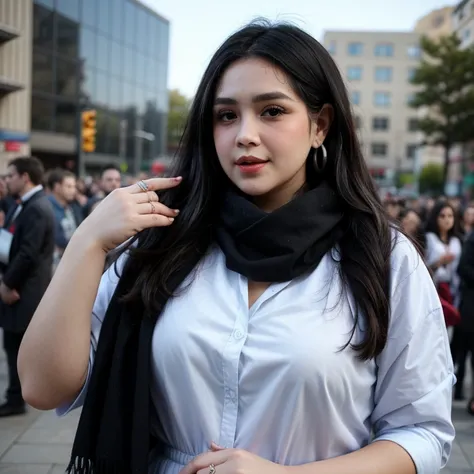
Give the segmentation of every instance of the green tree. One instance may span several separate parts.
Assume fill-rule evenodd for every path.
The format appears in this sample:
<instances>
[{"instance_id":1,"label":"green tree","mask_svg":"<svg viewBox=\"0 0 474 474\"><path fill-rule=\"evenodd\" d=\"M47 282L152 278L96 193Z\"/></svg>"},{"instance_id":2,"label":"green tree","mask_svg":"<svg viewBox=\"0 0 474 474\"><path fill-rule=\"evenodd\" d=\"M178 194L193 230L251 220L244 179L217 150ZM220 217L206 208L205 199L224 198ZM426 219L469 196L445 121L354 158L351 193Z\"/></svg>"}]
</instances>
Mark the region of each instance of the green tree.
<instances>
[{"instance_id":1,"label":"green tree","mask_svg":"<svg viewBox=\"0 0 474 474\"><path fill-rule=\"evenodd\" d=\"M442 194L444 189L444 166L434 163L430 163L424 166L420 174L419 183L420 193L425 193L430 192L434 194Z\"/></svg>"},{"instance_id":2,"label":"green tree","mask_svg":"<svg viewBox=\"0 0 474 474\"><path fill-rule=\"evenodd\" d=\"M176 89L169 91L169 101L168 124L168 147L171 148L177 146L181 138L187 118L189 112L190 100L182 94Z\"/></svg>"},{"instance_id":3,"label":"green tree","mask_svg":"<svg viewBox=\"0 0 474 474\"><path fill-rule=\"evenodd\" d=\"M443 190L447 179L449 164L449 154L453 145L466 143L474 138L474 47L462 49L460 39L454 34L442 38L438 41L433 41L425 37L421 39L421 46L423 58L412 79L412 83L420 88L415 94L411 104L413 108L426 110L426 115L419 122L419 130L424 133L426 145L440 145L444 147L445 153L442 175L442 186Z\"/></svg>"}]
</instances>

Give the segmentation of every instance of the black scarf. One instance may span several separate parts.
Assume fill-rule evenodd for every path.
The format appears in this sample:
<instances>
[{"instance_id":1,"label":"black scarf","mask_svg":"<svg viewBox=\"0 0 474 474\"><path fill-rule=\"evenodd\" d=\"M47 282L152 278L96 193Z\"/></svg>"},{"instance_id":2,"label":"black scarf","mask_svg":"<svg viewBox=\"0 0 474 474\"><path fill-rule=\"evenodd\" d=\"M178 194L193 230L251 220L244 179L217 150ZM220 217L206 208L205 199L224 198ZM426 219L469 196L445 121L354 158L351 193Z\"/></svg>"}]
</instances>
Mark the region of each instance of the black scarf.
<instances>
[{"instance_id":1,"label":"black scarf","mask_svg":"<svg viewBox=\"0 0 474 474\"><path fill-rule=\"evenodd\" d=\"M146 317L143 305L137 304L132 308L119 298L130 289L139 270L133 268L133 264L127 264L109 306L103 322L93 368L73 447L71 460L66 473L73 474L148 474L148 456L154 440L150 439L150 368L152 335L159 314ZM342 206L333 190L325 183L303 194L273 213L268 214L260 210L248 200L234 192L228 192L223 202L220 222L216 230L216 238L226 256L227 266L254 281L269 282L290 280L315 268L323 256L342 236ZM197 250L171 278L167 288L172 292L179 286L200 260L202 253ZM163 309L167 301L167 295L161 295L158 308Z\"/></svg>"}]
</instances>

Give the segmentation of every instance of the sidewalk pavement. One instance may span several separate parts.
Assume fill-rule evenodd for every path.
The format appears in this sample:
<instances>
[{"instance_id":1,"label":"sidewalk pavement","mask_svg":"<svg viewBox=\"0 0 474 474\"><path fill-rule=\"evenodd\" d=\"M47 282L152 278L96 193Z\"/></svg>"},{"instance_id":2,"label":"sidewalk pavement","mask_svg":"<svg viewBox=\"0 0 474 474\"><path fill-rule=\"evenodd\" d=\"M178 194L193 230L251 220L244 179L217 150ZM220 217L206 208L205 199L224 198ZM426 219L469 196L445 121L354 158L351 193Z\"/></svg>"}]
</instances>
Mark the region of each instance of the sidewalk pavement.
<instances>
[{"instance_id":1,"label":"sidewalk pavement","mask_svg":"<svg viewBox=\"0 0 474 474\"><path fill-rule=\"evenodd\" d=\"M79 416L79 410L62 418L58 418L54 412L41 412L30 408L27 415L2 419L0 417L0 474L63 474L69 459L70 452ZM466 413L466 402L454 402L453 417L457 432L456 440L448 466L441 474L474 474L474 418ZM7 383L6 364L3 352L0 348L0 393L3 394Z\"/></svg>"}]
</instances>

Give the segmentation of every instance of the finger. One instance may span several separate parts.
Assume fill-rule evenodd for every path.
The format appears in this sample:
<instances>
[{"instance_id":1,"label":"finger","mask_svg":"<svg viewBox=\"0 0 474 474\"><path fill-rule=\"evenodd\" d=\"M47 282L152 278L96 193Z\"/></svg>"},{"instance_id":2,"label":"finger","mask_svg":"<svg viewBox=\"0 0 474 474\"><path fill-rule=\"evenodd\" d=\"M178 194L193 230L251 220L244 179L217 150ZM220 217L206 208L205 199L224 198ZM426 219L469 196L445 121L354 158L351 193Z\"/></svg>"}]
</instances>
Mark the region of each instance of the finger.
<instances>
[{"instance_id":1,"label":"finger","mask_svg":"<svg viewBox=\"0 0 474 474\"><path fill-rule=\"evenodd\" d=\"M220 446L216 443L215 442L211 442L211 446L210 446L212 451L219 451L224 449L226 449Z\"/></svg>"},{"instance_id":2,"label":"finger","mask_svg":"<svg viewBox=\"0 0 474 474\"><path fill-rule=\"evenodd\" d=\"M158 202L159 198L156 192L152 191L148 191L147 193L143 192L139 194L134 194L135 202L139 203L144 203L152 201L153 202Z\"/></svg>"},{"instance_id":3,"label":"finger","mask_svg":"<svg viewBox=\"0 0 474 474\"><path fill-rule=\"evenodd\" d=\"M178 185L182 182L182 177L174 177L172 178L154 178L148 179L143 181L149 191L156 191L168 189L174 187ZM144 193L140 186L136 183L128 187L129 191L134 194Z\"/></svg>"},{"instance_id":4,"label":"finger","mask_svg":"<svg viewBox=\"0 0 474 474\"><path fill-rule=\"evenodd\" d=\"M226 449L216 452L207 452L200 455L195 458L187 465L183 469L179 474L196 474L198 471L207 469L207 474L209 474L209 467L212 463L216 466L225 463L228 458L229 454L231 450Z\"/></svg>"},{"instance_id":5,"label":"finger","mask_svg":"<svg viewBox=\"0 0 474 474\"><path fill-rule=\"evenodd\" d=\"M152 203L148 202L146 203L138 204L137 209L138 213L142 215L151 214L158 214L163 215L169 217L175 217L179 214L179 210L173 210L162 204L157 202Z\"/></svg>"}]
</instances>

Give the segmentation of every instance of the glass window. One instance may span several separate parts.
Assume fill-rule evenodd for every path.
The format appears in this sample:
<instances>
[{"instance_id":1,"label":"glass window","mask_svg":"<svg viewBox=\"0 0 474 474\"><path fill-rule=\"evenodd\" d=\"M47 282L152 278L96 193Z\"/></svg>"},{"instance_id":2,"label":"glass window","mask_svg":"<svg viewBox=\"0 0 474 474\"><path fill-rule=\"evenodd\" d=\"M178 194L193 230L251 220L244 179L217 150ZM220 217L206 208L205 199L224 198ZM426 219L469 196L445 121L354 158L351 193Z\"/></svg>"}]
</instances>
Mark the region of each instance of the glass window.
<instances>
[{"instance_id":1,"label":"glass window","mask_svg":"<svg viewBox=\"0 0 474 474\"><path fill-rule=\"evenodd\" d=\"M158 82L157 78L159 67L159 62L151 58L146 58L147 64L147 68L145 80L147 85L150 90L156 90ZM155 96L156 99L156 93Z\"/></svg>"},{"instance_id":2,"label":"glass window","mask_svg":"<svg viewBox=\"0 0 474 474\"><path fill-rule=\"evenodd\" d=\"M52 130L54 110L54 105L52 101L46 99L40 98L33 96L31 106L31 127L33 130L48 131Z\"/></svg>"},{"instance_id":3,"label":"glass window","mask_svg":"<svg viewBox=\"0 0 474 474\"><path fill-rule=\"evenodd\" d=\"M55 131L60 133L71 134L76 134L77 128L76 122L77 120L77 104L69 102L56 102L55 127Z\"/></svg>"},{"instance_id":4,"label":"glass window","mask_svg":"<svg viewBox=\"0 0 474 474\"><path fill-rule=\"evenodd\" d=\"M123 76L123 63L124 65L123 53L124 47L116 41L111 41L110 48L111 48L110 53L110 71L112 75L119 77Z\"/></svg>"},{"instance_id":5,"label":"glass window","mask_svg":"<svg viewBox=\"0 0 474 474\"><path fill-rule=\"evenodd\" d=\"M111 26L110 24L112 12L112 6L109 0L99 0L97 2L99 10L98 13L98 23L97 27L100 32L107 35L111 34Z\"/></svg>"},{"instance_id":6,"label":"glass window","mask_svg":"<svg viewBox=\"0 0 474 474\"><path fill-rule=\"evenodd\" d=\"M418 131L418 119L416 118L410 118L408 121L408 131L414 132Z\"/></svg>"},{"instance_id":7,"label":"glass window","mask_svg":"<svg viewBox=\"0 0 474 474\"><path fill-rule=\"evenodd\" d=\"M98 34L97 43L97 68L101 69L101 70L109 72L109 46L110 44L108 39L104 36Z\"/></svg>"},{"instance_id":8,"label":"glass window","mask_svg":"<svg viewBox=\"0 0 474 474\"><path fill-rule=\"evenodd\" d=\"M360 91L352 91L351 94L351 102L355 105L359 105L360 103Z\"/></svg>"},{"instance_id":9,"label":"glass window","mask_svg":"<svg viewBox=\"0 0 474 474\"><path fill-rule=\"evenodd\" d=\"M109 113L108 134L109 136L107 153L114 155L119 155L120 132L120 128L121 116L118 114L113 113Z\"/></svg>"},{"instance_id":10,"label":"glass window","mask_svg":"<svg viewBox=\"0 0 474 474\"><path fill-rule=\"evenodd\" d=\"M148 48L149 35L148 28L149 24L148 23L148 18L149 14L145 10L144 8L137 8L137 34L136 43L138 51L146 53Z\"/></svg>"},{"instance_id":11,"label":"glass window","mask_svg":"<svg viewBox=\"0 0 474 474\"><path fill-rule=\"evenodd\" d=\"M98 6L99 2L96 0L82 0L82 23L83 23L94 28L98 27L97 26L98 12Z\"/></svg>"},{"instance_id":12,"label":"glass window","mask_svg":"<svg viewBox=\"0 0 474 474\"><path fill-rule=\"evenodd\" d=\"M353 56L359 56L363 54L363 44L360 42L352 42L348 44L348 55Z\"/></svg>"},{"instance_id":13,"label":"glass window","mask_svg":"<svg viewBox=\"0 0 474 474\"><path fill-rule=\"evenodd\" d=\"M131 48L125 47L124 50L124 77L131 81L135 81L136 61L136 54Z\"/></svg>"},{"instance_id":14,"label":"glass window","mask_svg":"<svg viewBox=\"0 0 474 474\"><path fill-rule=\"evenodd\" d=\"M137 8L135 4L131 2L127 1L125 4L125 30L124 34L125 38L125 43L131 46L135 46L136 42L136 14Z\"/></svg>"},{"instance_id":15,"label":"glass window","mask_svg":"<svg viewBox=\"0 0 474 474\"><path fill-rule=\"evenodd\" d=\"M78 58L79 52L79 24L60 15L57 15L57 38L56 49L58 53L71 59Z\"/></svg>"},{"instance_id":16,"label":"glass window","mask_svg":"<svg viewBox=\"0 0 474 474\"><path fill-rule=\"evenodd\" d=\"M79 8L80 2L76 0L56 0L56 10L60 13L74 20L79 21L80 15Z\"/></svg>"},{"instance_id":17,"label":"glass window","mask_svg":"<svg viewBox=\"0 0 474 474\"><path fill-rule=\"evenodd\" d=\"M389 129L389 118L385 117L373 117L372 124L372 126L373 130L384 131L385 131Z\"/></svg>"},{"instance_id":18,"label":"glass window","mask_svg":"<svg viewBox=\"0 0 474 474\"><path fill-rule=\"evenodd\" d=\"M169 48L169 23L160 20L161 27L160 28L160 36L159 41L160 55L159 53L160 60L166 63L168 62Z\"/></svg>"},{"instance_id":19,"label":"glass window","mask_svg":"<svg viewBox=\"0 0 474 474\"><path fill-rule=\"evenodd\" d=\"M327 51L331 54L336 54L336 50L337 44L335 40L331 40L326 47Z\"/></svg>"},{"instance_id":20,"label":"glass window","mask_svg":"<svg viewBox=\"0 0 474 474\"><path fill-rule=\"evenodd\" d=\"M115 2L111 11L112 15L111 25L113 38L118 41L123 42L123 31L124 27L123 20L123 2Z\"/></svg>"},{"instance_id":21,"label":"glass window","mask_svg":"<svg viewBox=\"0 0 474 474\"><path fill-rule=\"evenodd\" d=\"M382 107L387 107L391 105L391 94L388 92L375 92L374 95L374 105Z\"/></svg>"},{"instance_id":22,"label":"glass window","mask_svg":"<svg viewBox=\"0 0 474 474\"><path fill-rule=\"evenodd\" d=\"M372 155L378 157L383 157L387 156L387 151L388 147L386 143L382 143L374 142L376 143L372 143L371 147Z\"/></svg>"},{"instance_id":23,"label":"glass window","mask_svg":"<svg viewBox=\"0 0 474 474\"><path fill-rule=\"evenodd\" d=\"M407 50L407 53L410 58L419 58L421 55L421 51L419 46L417 45L410 45Z\"/></svg>"},{"instance_id":24,"label":"glass window","mask_svg":"<svg viewBox=\"0 0 474 474\"><path fill-rule=\"evenodd\" d=\"M169 95L167 90L163 90L158 93L158 95L157 106L159 111L162 113L167 113L169 108Z\"/></svg>"},{"instance_id":25,"label":"glass window","mask_svg":"<svg viewBox=\"0 0 474 474\"><path fill-rule=\"evenodd\" d=\"M97 112L97 116L96 120L97 126L96 145L96 149L98 153L107 153L108 131L108 127L109 119L107 111L98 109Z\"/></svg>"},{"instance_id":26,"label":"glass window","mask_svg":"<svg viewBox=\"0 0 474 474\"><path fill-rule=\"evenodd\" d=\"M116 112L120 110L123 104L122 99L122 84L120 79L114 78L109 78L109 103L111 108L116 110Z\"/></svg>"},{"instance_id":27,"label":"glass window","mask_svg":"<svg viewBox=\"0 0 474 474\"><path fill-rule=\"evenodd\" d=\"M95 69L89 67L85 67L82 72L81 76L80 89L80 93L81 101L90 104L94 102L96 95L96 73Z\"/></svg>"},{"instance_id":28,"label":"glass window","mask_svg":"<svg viewBox=\"0 0 474 474\"><path fill-rule=\"evenodd\" d=\"M49 93L53 93L53 59L50 54L37 51L33 51L32 85L32 89L35 91L39 91Z\"/></svg>"},{"instance_id":29,"label":"glass window","mask_svg":"<svg viewBox=\"0 0 474 474\"><path fill-rule=\"evenodd\" d=\"M390 82L392 81L392 77L393 71L391 67L376 67L375 70L375 82Z\"/></svg>"},{"instance_id":30,"label":"glass window","mask_svg":"<svg viewBox=\"0 0 474 474\"><path fill-rule=\"evenodd\" d=\"M393 44L389 43L379 43L375 45L374 51L374 55L380 57L392 57L394 54L394 48Z\"/></svg>"},{"instance_id":31,"label":"glass window","mask_svg":"<svg viewBox=\"0 0 474 474\"><path fill-rule=\"evenodd\" d=\"M135 87L132 83L124 81L122 85L123 94L122 95L122 99L124 104L126 108L134 107L136 105L135 100Z\"/></svg>"},{"instance_id":32,"label":"glass window","mask_svg":"<svg viewBox=\"0 0 474 474\"><path fill-rule=\"evenodd\" d=\"M361 80L362 78L362 67L358 66L349 66L347 72L347 76L349 80Z\"/></svg>"},{"instance_id":33,"label":"glass window","mask_svg":"<svg viewBox=\"0 0 474 474\"><path fill-rule=\"evenodd\" d=\"M33 23L33 46L53 50L53 35L54 27L53 29L54 16L53 12L41 6L34 4Z\"/></svg>"},{"instance_id":34,"label":"glass window","mask_svg":"<svg viewBox=\"0 0 474 474\"><path fill-rule=\"evenodd\" d=\"M51 9L55 8L54 7L54 0L35 0L35 4L40 4L45 6Z\"/></svg>"},{"instance_id":35,"label":"glass window","mask_svg":"<svg viewBox=\"0 0 474 474\"><path fill-rule=\"evenodd\" d=\"M97 63L97 58L96 54L97 50L97 36L95 32L83 26L81 30L80 41L80 57L87 66L91 66L96 67Z\"/></svg>"},{"instance_id":36,"label":"glass window","mask_svg":"<svg viewBox=\"0 0 474 474\"><path fill-rule=\"evenodd\" d=\"M148 59L144 55L140 53L136 53L136 62L135 81L137 84L146 85L147 80L146 76L151 72L148 69Z\"/></svg>"},{"instance_id":37,"label":"glass window","mask_svg":"<svg viewBox=\"0 0 474 474\"><path fill-rule=\"evenodd\" d=\"M407 73L407 77L409 82L412 81L416 73L416 68L409 68Z\"/></svg>"},{"instance_id":38,"label":"glass window","mask_svg":"<svg viewBox=\"0 0 474 474\"><path fill-rule=\"evenodd\" d=\"M60 96L70 98L76 100L78 91L78 84L77 63L75 62L58 58L56 60L56 86L55 93Z\"/></svg>"},{"instance_id":39,"label":"glass window","mask_svg":"<svg viewBox=\"0 0 474 474\"><path fill-rule=\"evenodd\" d=\"M411 144L410 144L406 146L406 158L412 160L410 159L414 159L416 155L417 145Z\"/></svg>"},{"instance_id":40,"label":"glass window","mask_svg":"<svg viewBox=\"0 0 474 474\"><path fill-rule=\"evenodd\" d=\"M107 74L98 71L96 77L96 96L95 103L103 105L108 106L109 102L109 78Z\"/></svg>"}]
</instances>

